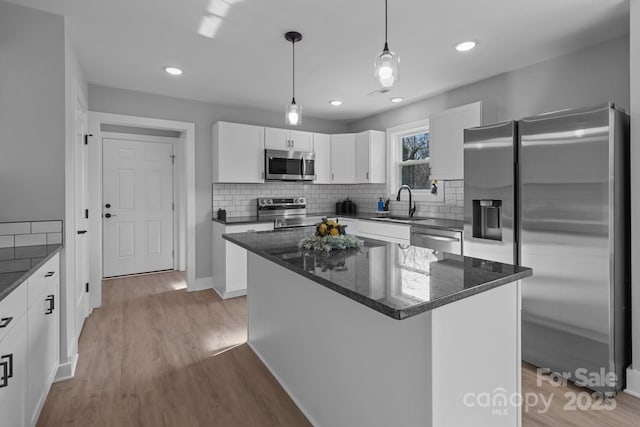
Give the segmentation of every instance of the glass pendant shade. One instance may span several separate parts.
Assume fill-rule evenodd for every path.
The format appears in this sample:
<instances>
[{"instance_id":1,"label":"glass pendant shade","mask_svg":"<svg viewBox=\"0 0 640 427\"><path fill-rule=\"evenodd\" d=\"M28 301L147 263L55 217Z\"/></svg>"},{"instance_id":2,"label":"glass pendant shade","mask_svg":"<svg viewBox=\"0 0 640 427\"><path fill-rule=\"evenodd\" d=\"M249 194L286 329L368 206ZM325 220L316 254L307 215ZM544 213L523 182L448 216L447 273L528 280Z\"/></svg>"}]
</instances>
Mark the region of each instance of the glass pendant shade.
<instances>
[{"instance_id":1,"label":"glass pendant shade","mask_svg":"<svg viewBox=\"0 0 640 427\"><path fill-rule=\"evenodd\" d=\"M385 48L377 57L375 63L375 71L374 76L379 85L384 88L391 88L399 79L399 59L398 55L388 49L388 47L385 43Z\"/></svg>"},{"instance_id":2,"label":"glass pendant shade","mask_svg":"<svg viewBox=\"0 0 640 427\"><path fill-rule=\"evenodd\" d=\"M297 125L301 124L301 106L297 105L294 98L291 103L287 106L285 114L285 120L288 125Z\"/></svg>"}]
</instances>

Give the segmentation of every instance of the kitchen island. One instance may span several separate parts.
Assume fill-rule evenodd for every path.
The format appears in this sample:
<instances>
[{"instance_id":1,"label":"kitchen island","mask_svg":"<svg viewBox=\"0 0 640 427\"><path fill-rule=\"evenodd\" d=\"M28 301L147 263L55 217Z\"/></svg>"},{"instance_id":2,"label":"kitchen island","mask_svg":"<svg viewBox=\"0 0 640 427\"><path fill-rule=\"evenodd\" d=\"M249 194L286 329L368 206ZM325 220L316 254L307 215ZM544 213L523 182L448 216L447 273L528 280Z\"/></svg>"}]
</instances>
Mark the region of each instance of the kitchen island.
<instances>
[{"instance_id":1,"label":"kitchen island","mask_svg":"<svg viewBox=\"0 0 640 427\"><path fill-rule=\"evenodd\" d=\"M251 347L313 424L319 426L517 426L521 424L518 395L520 391L520 280L533 274L530 269L434 251L428 248L367 239L360 249L319 253L298 249L297 244L311 229L297 229L285 231L227 234L223 238L248 250L248 340Z\"/></svg>"}]
</instances>

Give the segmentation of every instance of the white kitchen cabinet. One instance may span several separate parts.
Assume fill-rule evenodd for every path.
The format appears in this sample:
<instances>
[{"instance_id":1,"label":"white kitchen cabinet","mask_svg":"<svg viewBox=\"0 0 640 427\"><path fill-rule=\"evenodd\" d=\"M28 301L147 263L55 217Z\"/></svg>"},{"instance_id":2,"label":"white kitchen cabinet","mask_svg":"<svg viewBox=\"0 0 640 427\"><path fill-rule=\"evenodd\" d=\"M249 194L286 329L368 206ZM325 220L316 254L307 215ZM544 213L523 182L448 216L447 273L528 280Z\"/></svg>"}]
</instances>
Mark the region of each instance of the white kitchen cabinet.
<instances>
[{"instance_id":1,"label":"white kitchen cabinet","mask_svg":"<svg viewBox=\"0 0 640 427\"><path fill-rule=\"evenodd\" d=\"M273 222L266 222L246 224L223 224L213 220L213 258L212 262L214 290L224 299L240 296L246 294L247 280L247 254L246 250L222 238L223 234L247 232L252 231L272 231L274 226Z\"/></svg>"},{"instance_id":2,"label":"white kitchen cabinet","mask_svg":"<svg viewBox=\"0 0 640 427\"><path fill-rule=\"evenodd\" d=\"M327 134L321 134L315 133L313 136L314 140L313 140L315 156L315 169L316 179L314 180L314 184L331 184L331 136Z\"/></svg>"},{"instance_id":3,"label":"white kitchen cabinet","mask_svg":"<svg viewBox=\"0 0 640 427\"><path fill-rule=\"evenodd\" d=\"M264 128L264 149L289 150L308 152L313 152L314 146L313 133L309 132L275 128L268 128Z\"/></svg>"},{"instance_id":4,"label":"white kitchen cabinet","mask_svg":"<svg viewBox=\"0 0 640 427\"><path fill-rule=\"evenodd\" d=\"M34 273L29 278L26 284L29 303L27 310L27 385L25 407L25 419L29 425L35 425L57 371L59 360L59 323L58 306L59 266L59 256L55 255Z\"/></svg>"},{"instance_id":5,"label":"white kitchen cabinet","mask_svg":"<svg viewBox=\"0 0 640 427\"><path fill-rule=\"evenodd\" d=\"M355 151L355 181L358 183L385 183L386 179L386 132L370 130L356 134Z\"/></svg>"},{"instance_id":6,"label":"white kitchen cabinet","mask_svg":"<svg viewBox=\"0 0 640 427\"><path fill-rule=\"evenodd\" d=\"M59 319L58 306L59 284L59 254L55 255L39 268L0 302L0 412L3 416L0 424L14 427L31 426L35 425L59 366Z\"/></svg>"},{"instance_id":7,"label":"white kitchen cabinet","mask_svg":"<svg viewBox=\"0 0 640 427\"><path fill-rule=\"evenodd\" d=\"M355 134L337 134L331 136L331 183L336 184L350 184L355 183L355 153L356 141Z\"/></svg>"},{"instance_id":8,"label":"white kitchen cabinet","mask_svg":"<svg viewBox=\"0 0 640 427\"><path fill-rule=\"evenodd\" d=\"M0 316L3 320L2 324L7 325L0 329L2 334L0 337L0 411L3 426L19 427L25 425L25 394L27 377L25 368L26 350L25 344L26 322L26 284L23 283L0 303ZM8 325L5 319L10 319Z\"/></svg>"},{"instance_id":9,"label":"white kitchen cabinet","mask_svg":"<svg viewBox=\"0 0 640 427\"><path fill-rule=\"evenodd\" d=\"M479 101L431 115L429 123L430 143L430 155L431 175L432 179L447 180L456 180L464 178L464 172L463 133L464 129L478 126L495 121L495 110L491 109L481 101Z\"/></svg>"},{"instance_id":10,"label":"white kitchen cabinet","mask_svg":"<svg viewBox=\"0 0 640 427\"><path fill-rule=\"evenodd\" d=\"M355 234L362 237L383 240L401 244L410 244L410 225L373 220L358 220Z\"/></svg>"},{"instance_id":11,"label":"white kitchen cabinet","mask_svg":"<svg viewBox=\"0 0 640 427\"><path fill-rule=\"evenodd\" d=\"M347 234L355 235L359 235L358 226L358 220L353 218L339 217L337 219L339 223L345 225L346 229L345 230Z\"/></svg>"},{"instance_id":12,"label":"white kitchen cabinet","mask_svg":"<svg viewBox=\"0 0 640 427\"><path fill-rule=\"evenodd\" d=\"M264 127L226 122L217 122L213 125L212 134L213 138L212 153L212 183L264 183L264 142L265 132Z\"/></svg>"}]
</instances>

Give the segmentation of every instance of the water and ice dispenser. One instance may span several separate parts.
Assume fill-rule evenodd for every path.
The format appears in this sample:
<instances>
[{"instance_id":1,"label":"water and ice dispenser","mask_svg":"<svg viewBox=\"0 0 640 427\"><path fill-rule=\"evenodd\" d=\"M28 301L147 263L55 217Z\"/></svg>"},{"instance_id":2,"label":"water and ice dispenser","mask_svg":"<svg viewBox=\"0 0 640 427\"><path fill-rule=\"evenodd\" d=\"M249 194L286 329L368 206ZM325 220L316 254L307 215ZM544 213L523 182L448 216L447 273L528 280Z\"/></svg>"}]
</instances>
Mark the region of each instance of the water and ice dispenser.
<instances>
[{"instance_id":1,"label":"water and ice dispenser","mask_svg":"<svg viewBox=\"0 0 640 427\"><path fill-rule=\"evenodd\" d=\"M477 200L473 199L473 210L472 229L473 237L483 239L498 241L502 241L502 200Z\"/></svg>"}]
</instances>

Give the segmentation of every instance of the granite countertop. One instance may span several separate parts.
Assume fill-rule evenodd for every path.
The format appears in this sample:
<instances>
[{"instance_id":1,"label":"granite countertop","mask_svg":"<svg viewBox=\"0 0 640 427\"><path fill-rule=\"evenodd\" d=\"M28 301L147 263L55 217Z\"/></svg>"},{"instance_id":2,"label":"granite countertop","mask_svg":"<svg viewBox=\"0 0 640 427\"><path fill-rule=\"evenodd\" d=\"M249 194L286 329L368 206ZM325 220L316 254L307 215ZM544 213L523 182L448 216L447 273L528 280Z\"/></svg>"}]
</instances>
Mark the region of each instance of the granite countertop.
<instances>
[{"instance_id":1,"label":"granite countertop","mask_svg":"<svg viewBox=\"0 0 640 427\"><path fill-rule=\"evenodd\" d=\"M383 221L387 218L389 223L402 223L402 224L457 231L463 231L463 221L423 217L400 217L396 216L392 217L369 213L352 215L318 214L310 214L308 216L318 217L347 218L351 218L360 220ZM212 220L219 223L229 225L263 223L273 222L273 219L260 219L256 216L250 216L248 217L232 217L225 220L220 220L214 217Z\"/></svg>"},{"instance_id":2,"label":"granite countertop","mask_svg":"<svg viewBox=\"0 0 640 427\"><path fill-rule=\"evenodd\" d=\"M301 250L296 246L301 239L313 231L309 228L299 228L285 231L236 233L222 235L225 239L358 302L395 319L404 319L532 275L532 269L446 253L436 253L431 249L418 246L408 246L371 239L363 239L365 243L361 248L327 253Z\"/></svg>"},{"instance_id":3,"label":"granite countertop","mask_svg":"<svg viewBox=\"0 0 640 427\"><path fill-rule=\"evenodd\" d=\"M220 220L213 216L212 221L227 225L249 224L258 223L265 223L274 222L274 218L268 219L260 219L256 216L245 216L241 217L229 217L225 220Z\"/></svg>"},{"instance_id":4,"label":"granite countertop","mask_svg":"<svg viewBox=\"0 0 640 427\"><path fill-rule=\"evenodd\" d=\"M59 252L62 248L62 244L53 244L49 245L28 246L20 247L0 248L0 302L55 254Z\"/></svg>"}]
</instances>

